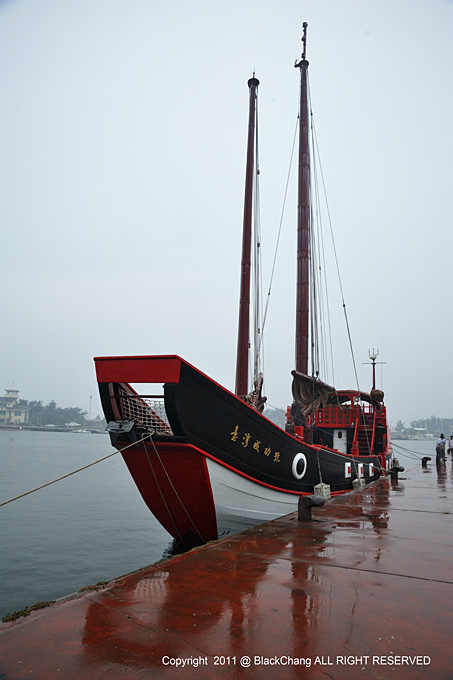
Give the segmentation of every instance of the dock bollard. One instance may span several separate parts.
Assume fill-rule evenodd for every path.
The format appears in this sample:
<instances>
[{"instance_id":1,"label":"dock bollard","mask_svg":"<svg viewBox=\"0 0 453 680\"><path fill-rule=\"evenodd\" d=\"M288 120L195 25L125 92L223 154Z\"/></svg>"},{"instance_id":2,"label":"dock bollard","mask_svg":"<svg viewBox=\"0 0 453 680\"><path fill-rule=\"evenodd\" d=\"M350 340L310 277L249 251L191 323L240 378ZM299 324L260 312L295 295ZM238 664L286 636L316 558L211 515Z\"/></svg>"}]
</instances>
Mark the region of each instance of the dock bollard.
<instances>
[{"instance_id":1,"label":"dock bollard","mask_svg":"<svg viewBox=\"0 0 453 680\"><path fill-rule=\"evenodd\" d=\"M322 507L325 503L325 497L318 495L308 495L306 496L300 496L298 504L298 521L308 521L312 520L312 507Z\"/></svg>"},{"instance_id":2,"label":"dock bollard","mask_svg":"<svg viewBox=\"0 0 453 680\"><path fill-rule=\"evenodd\" d=\"M422 467L427 467L427 462L431 460L431 457L428 457L426 456L422 458Z\"/></svg>"},{"instance_id":3,"label":"dock bollard","mask_svg":"<svg viewBox=\"0 0 453 680\"><path fill-rule=\"evenodd\" d=\"M390 474L391 480L398 480L398 476L399 472L404 472L404 467L399 465L394 465L390 470Z\"/></svg>"}]
</instances>

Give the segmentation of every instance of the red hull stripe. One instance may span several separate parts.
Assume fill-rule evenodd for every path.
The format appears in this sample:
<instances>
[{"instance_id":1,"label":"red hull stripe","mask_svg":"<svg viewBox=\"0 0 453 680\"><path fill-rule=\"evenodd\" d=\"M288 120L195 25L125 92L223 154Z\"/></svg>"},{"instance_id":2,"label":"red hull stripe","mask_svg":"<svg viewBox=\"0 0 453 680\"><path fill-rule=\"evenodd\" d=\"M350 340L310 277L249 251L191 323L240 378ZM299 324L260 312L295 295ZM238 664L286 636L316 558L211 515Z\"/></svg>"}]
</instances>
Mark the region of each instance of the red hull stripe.
<instances>
[{"instance_id":1,"label":"red hull stripe","mask_svg":"<svg viewBox=\"0 0 453 680\"><path fill-rule=\"evenodd\" d=\"M283 493L298 496L305 495L309 495L309 493L298 492L284 489L280 487L274 486L258 480L238 470L199 448L189 444L178 444L178 448L186 447L187 448L206 458L209 458L218 464L247 479L258 485ZM156 447L162 452L170 450L174 445L170 443L156 442ZM333 496L340 495L347 492L345 491L337 491L330 494Z\"/></svg>"}]
</instances>

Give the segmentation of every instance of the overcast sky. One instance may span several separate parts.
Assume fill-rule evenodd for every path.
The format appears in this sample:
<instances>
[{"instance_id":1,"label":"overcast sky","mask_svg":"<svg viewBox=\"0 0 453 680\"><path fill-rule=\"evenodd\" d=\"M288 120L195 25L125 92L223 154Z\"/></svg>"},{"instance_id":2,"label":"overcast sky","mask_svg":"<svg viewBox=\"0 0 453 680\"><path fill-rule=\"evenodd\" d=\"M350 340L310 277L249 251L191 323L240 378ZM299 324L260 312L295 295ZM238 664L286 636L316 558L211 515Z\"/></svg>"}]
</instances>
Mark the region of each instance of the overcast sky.
<instances>
[{"instance_id":1,"label":"overcast sky","mask_svg":"<svg viewBox=\"0 0 453 680\"><path fill-rule=\"evenodd\" d=\"M449 0L172 0L0 0L0 114L2 349L0 357L0 390L16 386L22 398L90 409L89 395L93 394L92 416L100 413L93 356L177 353L231 390L234 384L249 78L255 69L259 82L262 244L272 258L281 210L299 98L298 70L293 67L301 52L301 23L309 22L307 53L314 113L361 389L371 388L368 348L378 347L384 365L378 372L392 423L431 416L452 417L452 181L453 149L452 127L453 2ZM296 197L290 195L266 331L265 374L268 403L281 407L289 403L294 351ZM341 311L333 314L338 329L337 388L355 387Z\"/></svg>"}]
</instances>

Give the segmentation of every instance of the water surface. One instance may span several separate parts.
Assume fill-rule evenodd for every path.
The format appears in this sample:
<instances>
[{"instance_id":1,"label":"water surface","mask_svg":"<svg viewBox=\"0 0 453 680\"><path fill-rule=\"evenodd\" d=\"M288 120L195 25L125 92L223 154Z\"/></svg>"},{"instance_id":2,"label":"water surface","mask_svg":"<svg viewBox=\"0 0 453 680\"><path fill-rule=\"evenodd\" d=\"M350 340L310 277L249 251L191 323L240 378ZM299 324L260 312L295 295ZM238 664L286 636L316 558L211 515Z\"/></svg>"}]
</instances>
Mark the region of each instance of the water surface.
<instances>
[{"instance_id":1,"label":"water surface","mask_svg":"<svg viewBox=\"0 0 453 680\"><path fill-rule=\"evenodd\" d=\"M121 457L117 455L93 467L0 508L0 539L2 547L0 565L0 614L20 609L37 601L55 599L76 591L84 586L117 577L159 560L174 548L172 539L154 518L145 505ZM0 431L0 501L6 500L61 476L114 451L107 435L99 434L16 431Z\"/></svg>"},{"instance_id":2,"label":"water surface","mask_svg":"<svg viewBox=\"0 0 453 680\"><path fill-rule=\"evenodd\" d=\"M178 547L146 507L119 453L111 458L57 483L0 508L0 616L40 601L54 600L77 591L85 586L114 578L155 562L178 551ZM103 434L15 431L0 430L0 503L59 477L113 452L108 435ZM421 464L412 451L435 458L435 440L429 441L395 441L395 452L404 467ZM243 526L222 526L221 536L241 530Z\"/></svg>"}]
</instances>

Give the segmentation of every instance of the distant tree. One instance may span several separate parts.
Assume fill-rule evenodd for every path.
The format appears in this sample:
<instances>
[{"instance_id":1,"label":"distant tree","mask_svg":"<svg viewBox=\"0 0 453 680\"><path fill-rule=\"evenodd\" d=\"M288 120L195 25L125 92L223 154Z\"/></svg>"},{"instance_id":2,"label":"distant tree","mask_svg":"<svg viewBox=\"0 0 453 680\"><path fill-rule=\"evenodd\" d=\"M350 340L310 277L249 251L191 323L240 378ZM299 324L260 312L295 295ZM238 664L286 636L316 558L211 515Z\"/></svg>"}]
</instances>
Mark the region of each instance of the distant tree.
<instances>
[{"instance_id":1,"label":"distant tree","mask_svg":"<svg viewBox=\"0 0 453 680\"><path fill-rule=\"evenodd\" d=\"M43 405L41 401L30 401L28 405L30 410L29 415L29 423L32 425L38 425L42 424L41 419L43 416Z\"/></svg>"},{"instance_id":2,"label":"distant tree","mask_svg":"<svg viewBox=\"0 0 453 680\"><path fill-rule=\"evenodd\" d=\"M425 419L419 419L411 422L411 428L425 428L429 433L437 436L441 433L444 433L445 435L453 433L453 418L439 418L435 416L430 417Z\"/></svg>"},{"instance_id":3,"label":"distant tree","mask_svg":"<svg viewBox=\"0 0 453 680\"><path fill-rule=\"evenodd\" d=\"M286 409L280 409L269 406L266 406L264 410L263 415L270 420L283 429L285 428L286 420Z\"/></svg>"},{"instance_id":4,"label":"distant tree","mask_svg":"<svg viewBox=\"0 0 453 680\"><path fill-rule=\"evenodd\" d=\"M57 406L55 401L52 401L44 407L42 401L34 401L29 402L30 412L30 424L43 426L51 424L64 427L67 422L77 422L81 425L83 425L88 412L78 407L61 408Z\"/></svg>"}]
</instances>

